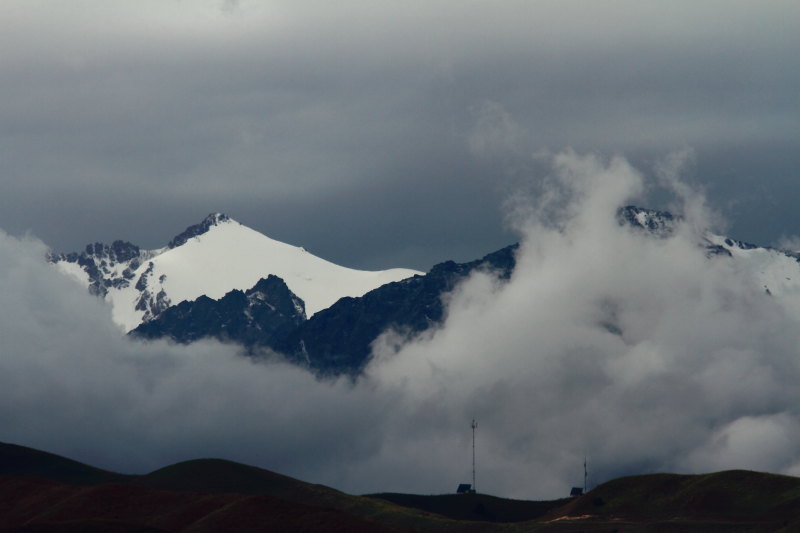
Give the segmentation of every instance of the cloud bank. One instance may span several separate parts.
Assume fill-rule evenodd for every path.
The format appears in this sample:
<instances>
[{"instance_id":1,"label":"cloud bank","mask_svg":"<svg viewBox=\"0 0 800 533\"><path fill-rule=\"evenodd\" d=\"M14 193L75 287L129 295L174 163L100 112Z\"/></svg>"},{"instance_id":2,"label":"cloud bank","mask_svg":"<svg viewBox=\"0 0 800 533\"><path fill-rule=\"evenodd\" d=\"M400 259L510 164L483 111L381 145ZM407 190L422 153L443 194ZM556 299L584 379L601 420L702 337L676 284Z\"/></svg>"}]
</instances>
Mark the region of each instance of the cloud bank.
<instances>
[{"instance_id":1,"label":"cloud bank","mask_svg":"<svg viewBox=\"0 0 800 533\"><path fill-rule=\"evenodd\" d=\"M254 361L237 356L233 347L208 342L180 348L163 343L144 344L123 339L109 318L109 309L44 263L45 246L37 240L0 234L0 291L3 295L0 334L5 343L0 360L0 440L35 446L119 471L142 472L191 457L213 456L242 461L356 493L375 491L449 492L471 477L470 420L477 418L478 490L518 498L556 498L581 482L583 457L588 457L591 485L619 475L660 471L695 472L740 468L800 474L800 457L795 444L800 433L797 317L778 299L766 293L752 271L725 257L708 258L697 233L712 218L699 201L689 202L672 237L657 239L617 224L616 210L644 194L648 180L624 159L565 152L551 156L546 186L534 197L516 201L513 222L522 237L517 269L510 280L502 283L489 272L475 274L448 296L448 316L442 327L411 340L389 331L375 345L375 358L360 381L318 381L304 371L274 360Z\"/></svg>"}]
</instances>

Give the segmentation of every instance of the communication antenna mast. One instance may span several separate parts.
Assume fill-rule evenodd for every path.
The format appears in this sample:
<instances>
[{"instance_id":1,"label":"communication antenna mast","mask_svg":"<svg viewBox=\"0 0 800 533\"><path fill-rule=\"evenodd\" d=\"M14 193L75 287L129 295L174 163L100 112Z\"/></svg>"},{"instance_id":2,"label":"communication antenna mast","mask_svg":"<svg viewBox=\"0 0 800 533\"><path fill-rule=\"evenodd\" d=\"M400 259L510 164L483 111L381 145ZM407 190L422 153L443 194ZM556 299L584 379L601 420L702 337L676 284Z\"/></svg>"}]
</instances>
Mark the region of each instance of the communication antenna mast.
<instances>
[{"instance_id":1,"label":"communication antenna mast","mask_svg":"<svg viewBox=\"0 0 800 533\"><path fill-rule=\"evenodd\" d=\"M476 492L475 455L475 430L478 426L474 418L471 425L472 431L472 482L473 480L472 486L473 492Z\"/></svg>"},{"instance_id":2,"label":"communication antenna mast","mask_svg":"<svg viewBox=\"0 0 800 533\"><path fill-rule=\"evenodd\" d=\"M586 455L584 458L584 492L585 495L587 491L587 481L588 477L587 464Z\"/></svg>"}]
</instances>

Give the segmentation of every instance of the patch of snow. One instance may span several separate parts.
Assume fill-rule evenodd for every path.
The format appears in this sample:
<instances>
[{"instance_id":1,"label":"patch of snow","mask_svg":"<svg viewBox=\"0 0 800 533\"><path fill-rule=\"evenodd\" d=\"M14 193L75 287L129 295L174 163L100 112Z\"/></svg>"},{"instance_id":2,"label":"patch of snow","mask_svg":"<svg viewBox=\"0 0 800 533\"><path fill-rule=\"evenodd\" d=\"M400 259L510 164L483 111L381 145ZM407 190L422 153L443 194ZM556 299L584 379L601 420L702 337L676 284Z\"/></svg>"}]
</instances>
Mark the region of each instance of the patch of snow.
<instances>
[{"instance_id":1,"label":"patch of snow","mask_svg":"<svg viewBox=\"0 0 800 533\"><path fill-rule=\"evenodd\" d=\"M303 305L301 305L301 302L294 298L292 299L295 310L298 315L305 316L305 311Z\"/></svg>"},{"instance_id":2,"label":"patch of snow","mask_svg":"<svg viewBox=\"0 0 800 533\"><path fill-rule=\"evenodd\" d=\"M405 279L421 272L408 269L395 269L380 271L363 271L346 268L319 258L300 248L274 240L231 219L220 221L201 235L189 239L182 245L154 255L134 272L134 280L138 280L152 262L152 271L146 279L148 293L154 295L163 290L173 305L185 300L193 300L203 295L217 300L233 289L245 290L254 286L258 280L273 274L283 279L290 290L304 301L306 314L309 317L345 296L358 297L386 283ZM112 304L114 320L128 331L137 327L145 316L145 311L134 309L141 294L134 282L126 287L109 289L107 297Z\"/></svg>"},{"instance_id":3,"label":"patch of snow","mask_svg":"<svg viewBox=\"0 0 800 533\"><path fill-rule=\"evenodd\" d=\"M782 306L795 315L800 317L800 264L796 258L781 250L761 247L742 247L737 243L718 235L708 234L706 240L715 245L722 246L731 253L735 268L745 270L752 274L758 282L770 295L775 296Z\"/></svg>"}]
</instances>

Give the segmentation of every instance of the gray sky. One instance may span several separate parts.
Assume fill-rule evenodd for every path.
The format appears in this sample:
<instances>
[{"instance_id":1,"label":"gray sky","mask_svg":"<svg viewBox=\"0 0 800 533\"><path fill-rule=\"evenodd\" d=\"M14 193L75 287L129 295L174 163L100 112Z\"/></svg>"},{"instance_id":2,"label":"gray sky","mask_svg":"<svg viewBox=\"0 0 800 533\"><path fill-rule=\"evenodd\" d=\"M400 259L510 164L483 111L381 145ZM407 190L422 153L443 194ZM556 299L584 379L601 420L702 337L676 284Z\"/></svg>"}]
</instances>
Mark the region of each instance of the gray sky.
<instances>
[{"instance_id":1,"label":"gray sky","mask_svg":"<svg viewBox=\"0 0 800 533\"><path fill-rule=\"evenodd\" d=\"M724 260L709 261L687 229L664 241L647 240L615 225L614 210L628 201L662 208L675 202L691 224L727 219L730 235L763 244L799 235L800 155L800 2L789 1L619 1L457 0L386 2L140 0L136 2L6 0L0 3L0 310L0 440L38 447L115 470L141 472L193 457L217 455L351 491L448 492L470 478L469 420L479 418L479 486L488 493L525 498L560 497L581 480L583 456L590 456L590 484L624 474L658 471L697 472L739 467L800 475L797 317L780 299L768 297L753 275ZM53 270L43 259L45 244L64 252L119 238L153 249L212 211L223 211L259 231L343 265L362 268L428 267L444 259L469 260L521 239L520 266L508 286L479 274L453 293L445 326L413 340L387 334L375 347L377 358L359 383L317 381L303 370L274 362L256 364L213 342L184 347L128 342L111 322L108 306ZM712 211L701 206L704 188Z\"/></svg>"},{"instance_id":2,"label":"gray sky","mask_svg":"<svg viewBox=\"0 0 800 533\"><path fill-rule=\"evenodd\" d=\"M143 0L135 2L6 0L0 4L0 227L15 235L29 231L58 251L80 250L88 242L122 239L153 249L212 211L221 211L276 239L302 246L331 261L357 268L413 267L425 270L442 259L471 260L518 239L506 223L507 198L546 174L535 154L572 147L580 153L623 154L646 174L670 152L690 149L694 155L685 179L706 186L711 204L725 215L736 238L767 244L800 233L800 213L794 205L800 191L800 72L798 68L800 4L793 0L760 2L728 0L654 2L624 1L459 0L387 2L360 1L185 1ZM665 195L651 184L637 200L659 208Z\"/></svg>"}]
</instances>

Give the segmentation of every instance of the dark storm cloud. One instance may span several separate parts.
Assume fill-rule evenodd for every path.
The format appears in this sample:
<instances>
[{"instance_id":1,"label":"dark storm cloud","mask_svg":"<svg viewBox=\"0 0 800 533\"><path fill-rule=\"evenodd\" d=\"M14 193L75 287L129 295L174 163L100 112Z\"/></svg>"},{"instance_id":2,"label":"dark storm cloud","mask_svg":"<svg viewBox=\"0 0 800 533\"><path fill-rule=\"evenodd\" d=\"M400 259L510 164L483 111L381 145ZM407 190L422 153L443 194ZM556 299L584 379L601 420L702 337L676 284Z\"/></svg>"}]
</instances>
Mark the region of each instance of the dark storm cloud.
<instances>
[{"instance_id":1,"label":"dark storm cloud","mask_svg":"<svg viewBox=\"0 0 800 533\"><path fill-rule=\"evenodd\" d=\"M31 229L57 250L78 249L88 241L124 238L146 247L160 247L174 234L212 211L223 211L277 239L304 246L338 262L357 267L411 266L424 269L448 257L474 258L509 242L500 206L514 179L531 167L530 153L566 147L624 153L635 160L659 157L674 149L692 146L715 204L732 214L735 229L754 227L746 238L772 241L792 231L778 222L793 212L785 199L794 186L798 162L798 38L792 24L800 15L796 2L574 2L537 1L404 3L400 6L354 0L332 6L324 2L140 2L124 5L85 0L67 5L4 1L1 12L0 161L0 225L15 234ZM491 128L489 111L515 127L513 136L477 145L474 128ZM726 150L743 161L768 159L757 175L726 167ZM756 178L764 191L750 195ZM499 140L515 146L497 151ZM777 199L765 216L766 200ZM330 232L335 223L348 231Z\"/></svg>"},{"instance_id":2,"label":"dark storm cloud","mask_svg":"<svg viewBox=\"0 0 800 533\"><path fill-rule=\"evenodd\" d=\"M690 153L679 153L660 162L658 175L649 181L626 160L565 152L541 157L550 169L545 184L510 216L522 237L517 269L509 282L501 282L488 273L476 273L447 297L448 311L444 326L411 340L389 331L374 345L375 358L359 381L318 381L304 371L267 358L259 363L236 355L233 348L205 342L186 347L128 341L111 321L109 308L45 262L46 245L37 240L0 234L0 339L0 440L37 447L119 471L142 472L187 458L215 456L241 461L353 492L393 491L446 493L471 477L470 420L478 418L478 487L487 493L524 498L555 498L582 480L583 456L589 459L591 485L622 474L662 471L693 472L740 468L799 474L800 460L795 444L800 435L797 294L787 290L780 298L767 295L755 271L725 257L708 258L696 234L717 217L705 206L703 196L678 177ZM654 179L675 191L676 207L685 217L670 238L656 239L617 225L617 208L639 198Z\"/></svg>"}]
</instances>

